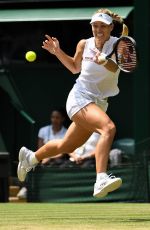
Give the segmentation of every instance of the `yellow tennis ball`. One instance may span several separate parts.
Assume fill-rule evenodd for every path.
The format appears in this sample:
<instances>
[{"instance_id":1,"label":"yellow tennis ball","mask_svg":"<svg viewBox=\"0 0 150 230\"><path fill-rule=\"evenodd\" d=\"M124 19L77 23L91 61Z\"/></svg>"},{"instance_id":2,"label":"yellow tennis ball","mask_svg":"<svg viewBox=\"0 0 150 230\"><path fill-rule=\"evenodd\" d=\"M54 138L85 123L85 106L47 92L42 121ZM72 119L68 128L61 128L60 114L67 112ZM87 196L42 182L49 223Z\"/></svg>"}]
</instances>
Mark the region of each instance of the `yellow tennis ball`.
<instances>
[{"instance_id":1,"label":"yellow tennis ball","mask_svg":"<svg viewBox=\"0 0 150 230\"><path fill-rule=\"evenodd\" d=\"M25 57L27 61L32 62L36 60L36 56L37 56L35 52L33 51L28 51L27 53L26 51Z\"/></svg>"}]
</instances>

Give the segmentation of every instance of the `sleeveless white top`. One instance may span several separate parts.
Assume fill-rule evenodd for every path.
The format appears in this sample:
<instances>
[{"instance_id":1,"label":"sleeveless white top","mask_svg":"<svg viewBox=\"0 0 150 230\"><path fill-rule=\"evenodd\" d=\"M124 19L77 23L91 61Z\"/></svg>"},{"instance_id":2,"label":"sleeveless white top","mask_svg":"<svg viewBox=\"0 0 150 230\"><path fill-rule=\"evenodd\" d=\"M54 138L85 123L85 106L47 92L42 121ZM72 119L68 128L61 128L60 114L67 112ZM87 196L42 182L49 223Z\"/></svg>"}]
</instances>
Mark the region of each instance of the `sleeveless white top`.
<instances>
[{"instance_id":1,"label":"sleeveless white top","mask_svg":"<svg viewBox=\"0 0 150 230\"><path fill-rule=\"evenodd\" d=\"M88 39L87 38L83 54L82 66L81 67L81 72L79 76L76 81L75 88L79 91L84 93L90 96L91 97L102 99L112 96L116 95L119 93L118 82L118 77L120 72L119 68L115 73L108 71L103 65L96 64L93 60L93 59L95 55L98 50L95 46L95 39L96 38L92 37ZM113 50L113 46L116 41L119 38L111 36L109 40L105 42L105 43L102 50L103 53L108 54Z\"/></svg>"}]
</instances>

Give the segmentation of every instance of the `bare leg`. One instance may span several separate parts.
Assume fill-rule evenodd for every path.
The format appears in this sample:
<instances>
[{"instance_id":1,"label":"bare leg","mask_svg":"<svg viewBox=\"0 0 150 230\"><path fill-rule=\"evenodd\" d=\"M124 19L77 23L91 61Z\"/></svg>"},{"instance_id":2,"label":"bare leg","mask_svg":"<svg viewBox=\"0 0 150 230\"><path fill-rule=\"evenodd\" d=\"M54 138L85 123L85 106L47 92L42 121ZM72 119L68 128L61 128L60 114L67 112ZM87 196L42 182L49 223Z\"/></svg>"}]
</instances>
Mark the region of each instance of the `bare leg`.
<instances>
[{"instance_id":1,"label":"bare leg","mask_svg":"<svg viewBox=\"0 0 150 230\"><path fill-rule=\"evenodd\" d=\"M116 131L114 123L112 122L105 112L96 105L94 103L90 103L85 109L83 109L76 114L73 118L74 121L79 123L83 126L87 127L90 130L94 132L97 132L101 134L101 136L96 147L95 155L96 159L96 169L97 173L104 172L108 171L107 170L107 167L109 155L109 153L114 137Z\"/></svg>"},{"instance_id":2,"label":"bare leg","mask_svg":"<svg viewBox=\"0 0 150 230\"><path fill-rule=\"evenodd\" d=\"M93 103L89 103L86 107L82 109L72 117L73 122L69 128L63 140L50 141L36 152L36 158L40 161L45 158L54 156L55 155L62 153L67 153L72 152L78 147L85 143L86 141L90 136L93 132L97 132L101 134L101 137L96 147L96 154L95 152L96 160L96 169L97 173L102 172L106 172L107 168L108 160L109 153L111 146L115 133L115 126L114 124L103 110Z\"/></svg>"},{"instance_id":3,"label":"bare leg","mask_svg":"<svg viewBox=\"0 0 150 230\"><path fill-rule=\"evenodd\" d=\"M64 139L60 140L54 140L50 141L36 151L35 155L38 161L40 161L45 158L55 156L61 153L68 153L72 152L77 148L86 142L87 139L91 136L92 132L86 129L79 124L74 122L73 122L68 129Z\"/></svg>"},{"instance_id":4,"label":"bare leg","mask_svg":"<svg viewBox=\"0 0 150 230\"><path fill-rule=\"evenodd\" d=\"M108 136L104 136L102 135L96 147L95 158L96 156L96 172L98 173L102 172L106 172L107 170L108 161L109 155L110 150L114 136L114 134L113 132L111 136L111 133L109 137Z\"/></svg>"},{"instance_id":5,"label":"bare leg","mask_svg":"<svg viewBox=\"0 0 150 230\"><path fill-rule=\"evenodd\" d=\"M99 140L95 150L96 162L96 169L97 175L96 182L94 186L94 191L93 195L96 197L102 197L106 196L110 192L115 190L121 186L122 182L121 178L117 178L111 177L106 174L109 153L111 146L115 133L115 125L110 119L105 112L94 103L90 103L72 117L73 122L69 128L63 140L56 140L50 141L39 149L34 153L24 147L21 148L19 154L19 162L17 171L19 180L24 181L28 172L29 171L40 161L45 158L55 156L59 154L68 153L73 152L75 149L84 144L93 132L97 132L101 134L101 136Z\"/></svg>"}]
</instances>

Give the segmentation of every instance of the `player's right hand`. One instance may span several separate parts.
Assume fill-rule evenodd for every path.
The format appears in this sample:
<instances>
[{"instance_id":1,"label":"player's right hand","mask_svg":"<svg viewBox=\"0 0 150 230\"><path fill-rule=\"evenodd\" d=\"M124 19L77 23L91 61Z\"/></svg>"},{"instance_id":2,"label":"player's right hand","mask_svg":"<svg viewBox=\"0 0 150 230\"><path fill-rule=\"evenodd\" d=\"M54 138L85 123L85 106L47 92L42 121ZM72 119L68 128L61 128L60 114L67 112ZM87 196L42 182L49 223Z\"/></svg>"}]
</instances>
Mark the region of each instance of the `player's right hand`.
<instances>
[{"instance_id":1,"label":"player's right hand","mask_svg":"<svg viewBox=\"0 0 150 230\"><path fill-rule=\"evenodd\" d=\"M48 36L50 35L45 35L46 39L47 40L43 41L43 43L42 48L50 52L50 53L55 55L58 51L60 49L59 42L57 39L58 38L52 37Z\"/></svg>"},{"instance_id":2,"label":"player's right hand","mask_svg":"<svg viewBox=\"0 0 150 230\"><path fill-rule=\"evenodd\" d=\"M106 54L105 54L101 52L97 52L93 60L94 60L94 62L100 65L104 65L102 64L105 63L106 59Z\"/></svg>"}]
</instances>

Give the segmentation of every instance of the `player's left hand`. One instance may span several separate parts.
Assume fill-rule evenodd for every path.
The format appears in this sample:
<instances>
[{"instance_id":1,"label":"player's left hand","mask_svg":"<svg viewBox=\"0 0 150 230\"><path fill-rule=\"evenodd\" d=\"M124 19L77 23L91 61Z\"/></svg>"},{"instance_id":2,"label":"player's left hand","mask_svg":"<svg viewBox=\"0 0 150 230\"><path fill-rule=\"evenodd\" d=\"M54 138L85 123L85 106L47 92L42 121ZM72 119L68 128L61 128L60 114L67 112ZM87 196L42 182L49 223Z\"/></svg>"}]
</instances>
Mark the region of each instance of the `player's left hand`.
<instances>
[{"instance_id":1,"label":"player's left hand","mask_svg":"<svg viewBox=\"0 0 150 230\"><path fill-rule=\"evenodd\" d=\"M46 39L47 40L43 41L43 43L42 48L50 52L50 53L55 55L60 48L58 39L54 37L50 37L49 35L45 35Z\"/></svg>"}]
</instances>

